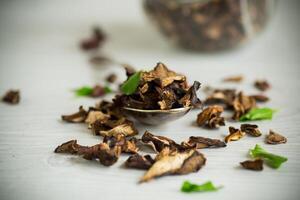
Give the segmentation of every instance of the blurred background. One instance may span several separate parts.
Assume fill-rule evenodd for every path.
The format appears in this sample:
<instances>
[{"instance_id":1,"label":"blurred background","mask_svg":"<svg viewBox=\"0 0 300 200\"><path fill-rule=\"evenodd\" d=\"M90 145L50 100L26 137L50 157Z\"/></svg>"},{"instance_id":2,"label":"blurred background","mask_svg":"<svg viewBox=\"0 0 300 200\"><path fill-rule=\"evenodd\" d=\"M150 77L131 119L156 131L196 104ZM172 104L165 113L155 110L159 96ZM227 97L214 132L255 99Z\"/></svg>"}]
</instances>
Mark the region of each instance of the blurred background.
<instances>
[{"instance_id":1,"label":"blurred background","mask_svg":"<svg viewBox=\"0 0 300 200\"><path fill-rule=\"evenodd\" d=\"M287 79L297 81L299 72L299 50L300 46L299 35L300 31L299 14L300 3L296 0L285 3L281 1L220 1L225 3L215 3L219 1L209 1L204 8L198 5L200 1L191 1L190 5L178 3L174 5L174 0L169 1L153 0L142 1L132 0L123 1L105 0L94 0L74 2L70 0L57 1L29 0L25 1L9 0L0 2L0 84L3 88L31 88L34 93L42 87L48 89L39 92L44 92L57 91L57 85L63 85L67 88L71 88L100 81L108 71L116 71L121 76L125 73L115 68L96 70L90 65L89 59L96 54L106 55L118 61L128 63L139 69L150 69L159 61L164 62L170 67L186 74L193 80L197 79L204 83L208 83L214 77L218 78L233 74L244 73L251 77L263 78L270 76L277 80ZM107 39L98 51L84 53L79 47L81 40L90 36L94 26L98 26L106 33ZM245 9L245 2L249 2ZM160 33L164 31L165 35Z\"/></svg>"}]
</instances>

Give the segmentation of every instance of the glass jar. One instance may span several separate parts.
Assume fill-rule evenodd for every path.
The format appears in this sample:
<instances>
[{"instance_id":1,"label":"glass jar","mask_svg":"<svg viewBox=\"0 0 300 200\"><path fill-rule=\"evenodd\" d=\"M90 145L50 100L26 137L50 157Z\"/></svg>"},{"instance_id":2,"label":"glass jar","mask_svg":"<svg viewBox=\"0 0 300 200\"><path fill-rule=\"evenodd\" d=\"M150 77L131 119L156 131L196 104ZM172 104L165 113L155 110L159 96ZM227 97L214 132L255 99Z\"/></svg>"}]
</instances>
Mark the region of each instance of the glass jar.
<instances>
[{"instance_id":1,"label":"glass jar","mask_svg":"<svg viewBox=\"0 0 300 200\"><path fill-rule=\"evenodd\" d=\"M185 48L190 49L204 51L212 51L229 49L238 46L252 38L264 28L269 20L275 6L275 0L144 0L144 7L146 12L150 17L158 26L162 33L179 45Z\"/></svg>"}]
</instances>

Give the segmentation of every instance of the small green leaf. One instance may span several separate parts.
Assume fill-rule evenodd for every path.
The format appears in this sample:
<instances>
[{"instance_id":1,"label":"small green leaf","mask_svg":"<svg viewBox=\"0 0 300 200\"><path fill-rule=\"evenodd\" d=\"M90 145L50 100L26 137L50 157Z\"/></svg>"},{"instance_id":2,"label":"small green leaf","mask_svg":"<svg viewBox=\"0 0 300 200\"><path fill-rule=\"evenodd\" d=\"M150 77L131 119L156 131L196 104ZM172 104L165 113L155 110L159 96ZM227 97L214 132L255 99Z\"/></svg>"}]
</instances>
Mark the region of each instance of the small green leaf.
<instances>
[{"instance_id":1,"label":"small green leaf","mask_svg":"<svg viewBox=\"0 0 300 200\"><path fill-rule=\"evenodd\" d=\"M141 74L140 70L139 72L137 72L130 76L128 80L124 82L122 86L121 85L121 90L124 94L129 95L133 94L136 90L139 84Z\"/></svg>"},{"instance_id":2,"label":"small green leaf","mask_svg":"<svg viewBox=\"0 0 300 200\"><path fill-rule=\"evenodd\" d=\"M93 88L88 86L84 86L84 87L79 88L75 90L75 94L78 96L88 96L92 94L93 90Z\"/></svg>"},{"instance_id":3,"label":"small green leaf","mask_svg":"<svg viewBox=\"0 0 300 200\"><path fill-rule=\"evenodd\" d=\"M273 114L277 111L269 108L254 108L249 111L249 112L245 114L240 117L240 121L250 121L259 120L272 119L273 115Z\"/></svg>"},{"instance_id":4,"label":"small green leaf","mask_svg":"<svg viewBox=\"0 0 300 200\"><path fill-rule=\"evenodd\" d=\"M104 89L105 94L113 93L112 92L112 90L109 86L105 86Z\"/></svg>"},{"instance_id":5,"label":"small green leaf","mask_svg":"<svg viewBox=\"0 0 300 200\"><path fill-rule=\"evenodd\" d=\"M186 181L182 184L181 191L184 192L188 193L191 192L203 192L212 191L216 191L221 188L219 187L215 187L211 181L209 181L201 185L199 185L192 183L188 181Z\"/></svg>"},{"instance_id":6,"label":"small green leaf","mask_svg":"<svg viewBox=\"0 0 300 200\"><path fill-rule=\"evenodd\" d=\"M288 159L288 158L278 155L270 153L265 150L257 144L256 145L254 149L250 149L250 155L255 158L261 158L265 160L267 164L273 168L277 168L276 169L280 167L282 163L286 162Z\"/></svg>"}]
</instances>

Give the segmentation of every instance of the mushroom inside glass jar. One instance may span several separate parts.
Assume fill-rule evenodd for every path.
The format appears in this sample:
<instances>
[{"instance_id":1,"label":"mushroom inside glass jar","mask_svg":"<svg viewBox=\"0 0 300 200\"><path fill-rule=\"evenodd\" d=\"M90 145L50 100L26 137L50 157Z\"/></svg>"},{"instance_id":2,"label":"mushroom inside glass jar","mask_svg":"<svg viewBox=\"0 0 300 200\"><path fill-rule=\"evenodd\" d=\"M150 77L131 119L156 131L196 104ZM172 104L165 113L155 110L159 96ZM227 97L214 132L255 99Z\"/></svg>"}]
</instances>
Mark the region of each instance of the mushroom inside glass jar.
<instances>
[{"instance_id":1,"label":"mushroom inside glass jar","mask_svg":"<svg viewBox=\"0 0 300 200\"><path fill-rule=\"evenodd\" d=\"M262 30L266 25L275 8L276 0L144 0L144 8L151 20L157 24L161 32L181 47L199 51L212 51L225 50L239 46L250 39Z\"/></svg>"}]
</instances>

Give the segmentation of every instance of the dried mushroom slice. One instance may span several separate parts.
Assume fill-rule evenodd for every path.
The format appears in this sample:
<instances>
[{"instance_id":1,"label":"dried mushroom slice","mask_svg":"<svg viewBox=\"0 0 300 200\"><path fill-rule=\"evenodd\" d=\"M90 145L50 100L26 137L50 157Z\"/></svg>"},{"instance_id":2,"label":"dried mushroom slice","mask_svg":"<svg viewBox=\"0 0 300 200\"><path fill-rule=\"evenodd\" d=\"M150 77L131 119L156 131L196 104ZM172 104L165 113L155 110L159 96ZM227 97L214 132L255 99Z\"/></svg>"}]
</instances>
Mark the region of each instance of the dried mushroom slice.
<instances>
[{"instance_id":1,"label":"dried mushroom slice","mask_svg":"<svg viewBox=\"0 0 300 200\"><path fill-rule=\"evenodd\" d=\"M240 130L230 126L229 129L229 133L230 133L229 135L225 137L225 142L227 143L231 141L236 141L242 138L242 136L243 138L245 134L244 132Z\"/></svg>"},{"instance_id":2,"label":"dried mushroom slice","mask_svg":"<svg viewBox=\"0 0 300 200\"><path fill-rule=\"evenodd\" d=\"M85 121L88 115L88 112L84 109L83 108L81 105L79 108L79 111L73 114L69 115L62 115L62 120L72 123L81 123Z\"/></svg>"},{"instance_id":3,"label":"dried mushroom slice","mask_svg":"<svg viewBox=\"0 0 300 200\"><path fill-rule=\"evenodd\" d=\"M222 106L214 105L215 106L210 106L203 110L197 117L197 124L200 126L205 126L209 128L216 128L220 126L224 126L225 125L225 121L223 117L220 116L223 111L224 110Z\"/></svg>"},{"instance_id":4,"label":"dried mushroom slice","mask_svg":"<svg viewBox=\"0 0 300 200\"><path fill-rule=\"evenodd\" d=\"M20 100L20 94L19 90L11 90L7 91L5 95L2 97L2 101L9 104L18 104Z\"/></svg>"},{"instance_id":5,"label":"dried mushroom slice","mask_svg":"<svg viewBox=\"0 0 300 200\"><path fill-rule=\"evenodd\" d=\"M201 106L201 102L199 98L198 98L196 93L197 91L200 87L200 82L196 81L194 81L193 85L189 88L187 92L179 101L180 105L181 104L185 107L192 106L196 107L200 107Z\"/></svg>"},{"instance_id":6,"label":"dried mushroom slice","mask_svg":"<svg viewBox=\"0 0 300 200\"><path fill-rule=\"evenodd\" d=\"M271 144L282 144L287 142L287 138L278 133L274 132L275 131L271 130L269 131L269 135L266 136L266 143Z\"/></svg>"},{"instance_id":7,"label":"dried mushroom slice","mask_svg":"<svg viewBox=\"0 0 300 200\"><path fill-rule=\"evenodd\" d=\"M85 159L90 160L99 160L102 165L108 166L113 165L118 159L121 153L121 146L117 145L111 147L107 144L105 143L101 143L93 146L87 147L89 146L82 146L78 144L76 140L71 140L71 141L64 143L56 148L54 152L57 153L63 153L76 154L81 156Z\"/></svg>"},{"instance_id":8,"label":"dried mushroom slice","mask_svg":"<svg viewBox=\"0 0 300 200\"><path fill-rule=\"evenodd\" d=\"M128 64L124 63L122 63L121 66L125 69L126 73L126 76L129 77L135 73L136 71L134 67Z\"/></svg>"},{"instance_id":9,"label":"dried mushroom slice","mask_svg":"<svg viewBox=\"0 0 300 200\"><path fill-rule=\"evenodd\" d=\"M209 105L210 104L224 104L228 107L232 106L233 100L235 99L236 95L236 90L232 89L214 89L209 95L204 102L204 103ZM209 87L208 92L209 93L211 89Z\"/></svg>"},{"instance_id":10,"label":"dried mushroom slice","mask_svg":"<svg viewBox=\"0 0 300 200\"><path fill-rule=\"evenodd\" d=\"M121 149L122 153L137 153L138 151L137 142L139 141L135 138L132 138L128 140L124 134L117 134L113 136L105 136L103 140L103 143L107 143L110 147L117 146L115 145L121 146Z\"/></svg>"},{"instance_id":11,"label":"dried mushroom slice","mask_svg":"<svg viewBox=\"0 0 300 200\"><path fill-rule=\"evenodd\" d=\"M207 138L198 136L191 136L188 141L184 142L182 142L181 146L188 148L194 148L198 149L207 148L213 148L226 147L226 143L220 140L216 139Z\"/></svg>"},{"instance_id":12,"label":"dried mushroom slice","mask_svg":"<svg viewBox=\"0 0 300 200\"><path fill-rule=\"evenodd\" d=\"M124 146L126 142L126 138L125 135L121 134L117 134L113 136L105 136L103 139L103 143L105 143L109 145L109 147L120 146Z\"/></svg>"},{"instance_id":13,"label":"dried mushroom slice","mask_svg":"<svg viewBox=\"0 0 300 200\"><path fill-rule=\"evenodd\" d=\"M248 160L240 163L243 168L256 171L262 171L263 169L263 160L259 159L257 159L253 161L252 160Z\"/></svg>"},{"instance_id":14,"label":"dried mushroom slice","mask_svg":"<svg viewBox=\"0 0 300 200\"><path fill-rule=\"evenodd\" d=\"M162 100L158 102L159 105L161 110L164 110L171 109L176 102L176 96L174 92L169 88L162 89L157 87L156 88L157 90L160 95Z\"/></svg>"},{"instance_id":15,"label":"dried mushroom slice","mask_svg":"<svg viewBox=\"0 0 300 200\"><path fill-rule=\"evenodd\" d=\"M78 153L79 149L82 148L83 146L77 144L77 140L71 140L69 141L64 143L58 146L54 151L56 153L65 153L74 154ZM83 147L85 148L86 148L88 147Z\"/></svg>"},{"instance_id":16,"label":"dried mushroom slice","mask_svg":"<svg viewBox=\"0 0 300 200\"><path fill-rule=\"evenodd\" d=\"M223 79L223 82L234 82L238 83L243 81L244 77L241 75L236 75L234 76L230 76Z\"/></svg>"},{"instance_id":17,"label":"dried mushroom slice","mask_svg":"<svg viewBox=\"0 0 300 200\"><path fill-rule=\"evenodd\" d=\"M256 102L260 102L263 103L269 101L269 97L266 96L262 94L259 94L255 95L251 95L250 97L254 98L256 101Z\"/></svg>"},{"instance_id":18,"label":"dried mushroom slice","mask_svg":"<svg viewBox=\"0 0 300 200\"><path fill-rule=\"evenodd\" d=\"M136 128L134 127L133 123L125 123L123 124L117 125L117 126L111 129L106 131L107 130L104 130L100 131L100 135L103 136L113 136L118 134L122 134L126 136L133 136L137 134L138 134L138 132Z\"/></svg>"},{"instance_id":19,"label":"dried mushroom slice","mask_svg":"<svg viewBox=\"0 0 300 200\"><path fill-rule=\"evenodd\" d=\"M85 122L89 125L89 128L91 128L91 124L96 123L94 122L98 120L100 121L104 121L108 120L110 116L100 111L89 111L86 120L85 118Z\"/></svg>"},{"instance_id":20,"label":"dried mushroom slice","mask_svg":"<svg viewBox=\"0 0 300 200\"><path fill-rule=\"evenodd\" d=\"M269 83L265 80L256 80L254 84L254 86L258 89L262 91L266 91L267 90L271 87Z\"/></svg>"},{"instance_id":21,"label":"dried mushroom slice","mask_svg":"<svg viewBox=\"0 0 300 200\"><path fill-rule=\"evenodd\" d=\"M256 137L258 137L262 135L262 134L258 128L258 126L254 124L242 124L240 128L242 132L244 132L249 135Z\"/></svg>"},{"instance_id":22,"label":"dried mushroom slice","mask_svg":"<svg viewBox=\"0 0 300 200\"><path fill-rule=\"evenodd\" d=\"M88 51L89 50L93 50L99 48L105 41L106 37L103 31L100 27L95 27L92 34L89 38L82 40L80 44L81 49L84 50Z\"/></svg>"},{"instance_id":23,"label":"dried mushroom slice","mask_svg":"<svg viewBox=\"0 0 300 200\"><path fill-rule=\"evenodd\" d=\"M111 74L110 74L106 77L106 81L110 83L114 83L117 79L117 75L113 73Z\"/></svg>"},{"instance_id":24,"label":"dried mushroom slice","mask_svg":"<svg viewBox=\"0 0 300 200\"><path fill-rule=\"evenodd\" d=\"M168 147L173 150L173 149L177 149L180 145L178 144L174 141L166 137L162 136L158 136L154 135L147 131L146 130L141 139L142 142L152 147L152 149L156 152L160 152L166 147Z\"/></svg>"},{"instance_id":25,"label":"dried mushroom slice","mask_svg":"<svg viewBox=\"0 0 300 200\"><path fill-rule=\"evenodd\" d=\"M240 91L233 101L232 105L234 110L234 116L233 114L232 119L237 120L239 120L242 115L243 115L253 108L257 107L256 106L256 102L254 98L250 96L245 95L241 92Z\"/></svg>"},{"instance_id":26,"label":"dried mushroom slice","mask_svg":"<svg viewBox=\"0 0 300 200\"><path fill-rule=\"evenodd\" d=\"M154 70L147 72L143 72L142 75L142 81L145 82L149 82L154 81L158 82L161 87L163 88L171 84L175 81L180 81L182 82L186 80L185 76L178 74L173 71L169 70L163 63L157 63L156 68L155 66Z\"/></svg>"},{"instance_id":27,"label":"dried mushroom slice","mask_svg":"<svg viewBox=\"0 0 300 200\"><path fill-rule=\"evenodd\" d=\"M195 150L192 150L193 152L191 156L186 159L185 160L180 169L176 170L175 174L188 174L190 173L199 171L204 164L205 166L206 160L206 159L203 154L202 154Z\"/></svg>"},{"instance_id":28,"label":"dried mushroom slice","mask_svg":"<svg viewBox=\"0 0 300 200\"><path fill-rule=\"evenodd\" d=\"M105 143L101 143L100 145L99 143L99 152L98 156L100 163L104 165L105 166L110 166L117 162L118 159L121 153L121 147L119 146L118 145L111 148Z\"/></svg>"},{"instance_id":29,"label":"dried mushroom slice","mask_svg":"<svg viewBox=\"0 0 300 200\"><path fill-rule=\"evenodd\" d=\"M144 155L144 156L137 154L133 154L135 155L131 155L126 161L124 165L128 168L143 169L147 170L148 169L152 166L155 161L150 155Z\"/></svg>"},{"instance_id":30,"label":"dried mushroom slice","mask_svg":"<svg viewBox=\"0 0 300 200\"><path fill-rule=\"evenodd\" d=\"M152 166L144 175L140 180L140 182L145 182L150 180L154 178L170 174L186 174L198 171L205 163L206 161L205 157L200 153L197 151L192 149L180 152L176 151L172 151L167 148L159 154L156 159L156 161Z\"/></svg>"},{"instance_id":31,"label":"dried mushroom slice","mask_svg":"<svg viewBox=\"0 0 300 200\"><path fill-rule=\"evenodd\" d=\"M136 138L132 138L128 140L126 140L126 144L125 142L124 146L122 146L122 152L127 153L137 153L139 149L137 145L138 140Z\"/></svg>"}]
</instances>

